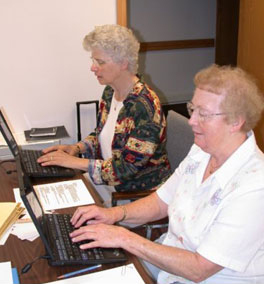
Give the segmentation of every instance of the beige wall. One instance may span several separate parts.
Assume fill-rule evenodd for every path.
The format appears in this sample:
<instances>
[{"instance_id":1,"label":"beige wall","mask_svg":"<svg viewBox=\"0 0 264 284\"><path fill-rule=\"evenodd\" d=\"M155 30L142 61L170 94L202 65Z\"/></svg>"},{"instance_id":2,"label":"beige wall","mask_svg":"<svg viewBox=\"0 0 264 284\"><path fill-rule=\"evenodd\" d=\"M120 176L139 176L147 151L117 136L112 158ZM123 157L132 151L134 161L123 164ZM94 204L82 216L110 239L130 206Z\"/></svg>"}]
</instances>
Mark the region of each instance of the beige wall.
<instances>
[{"instance_id":1,"label":"beige wall","mask_svg":"<svg viewBox=\"0 0 264 284\"><path fill-rule=\"evenodd\" d=\"M32 127L41 127L57 125L65 125L71 137L69 143L76 141L76 102L99 99L103 89L90 69L91 64L90 53L85 51L82 46L82 40L85 34L92 30L95 25L112 24L116 23L116 0L44 0L25 0L21 1L13 0L0 0L0 33L1 37L0 52L0 105L4 110L15 133L23 133L23 131ZM83 123L84 128L82 133L90 133L95 127L95 110L91 105L84 110L87 123Z\"/></svg>"},{"instance_id":2,"label":"beige wall","mask_svg":"<svg viewBox=\"0 0 264 284\"><path fill-rule=\"evenodd\" d=\"M240 15L239 30L238 53L238 65L250 73L257 78L260 88L264 94L264 16L263 18L264 10L264 0L240 0ZM264 152L264 114L261 121L255 130L256 135L258 144Z\"/></svg>"}]
</instances>

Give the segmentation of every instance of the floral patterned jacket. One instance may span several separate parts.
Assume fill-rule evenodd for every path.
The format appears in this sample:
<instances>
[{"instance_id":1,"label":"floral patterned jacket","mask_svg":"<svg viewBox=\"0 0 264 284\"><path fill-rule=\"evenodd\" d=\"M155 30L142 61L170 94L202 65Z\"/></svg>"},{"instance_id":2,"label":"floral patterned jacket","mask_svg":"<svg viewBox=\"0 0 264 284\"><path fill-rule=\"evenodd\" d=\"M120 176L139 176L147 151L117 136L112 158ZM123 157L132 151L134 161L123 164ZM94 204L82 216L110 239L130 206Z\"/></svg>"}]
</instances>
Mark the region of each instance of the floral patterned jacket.
<instances>
[{"instance_id":1,"label":"floral patterned jacket","mask_svg":"<svg viewBox=\"0 0 264 284\"><path fill-rule=\"evenodd\" d=\"M116 191L138 191L157 188L171 175L170 167L166 151L166 122L158 96L155 93L148 85L140 79L123 102L123 106L120 111L116 122L114 137L112 143L112 158L107 160L102 159L101 151L98 137L106 122L110 108L113 95L113 89L109 86L105 87L100 103L97 125L95 131L82 140L86 148L85 157L90 159L89 165L87 171L95 184L107 184L115 187Z\"/></svg>"}]
</instances>

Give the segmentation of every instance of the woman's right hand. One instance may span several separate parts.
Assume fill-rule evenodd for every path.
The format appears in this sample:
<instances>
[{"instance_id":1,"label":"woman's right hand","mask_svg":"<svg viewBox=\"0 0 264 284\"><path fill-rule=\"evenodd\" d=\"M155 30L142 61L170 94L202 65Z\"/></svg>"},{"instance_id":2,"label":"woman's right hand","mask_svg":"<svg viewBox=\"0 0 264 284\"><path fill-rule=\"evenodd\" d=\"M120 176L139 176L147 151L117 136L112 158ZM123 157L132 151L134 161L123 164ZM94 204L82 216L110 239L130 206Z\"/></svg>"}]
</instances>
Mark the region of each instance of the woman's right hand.
<instances>
[{"instance_id":1,"label":"woman's right hand","mask_svg":"<svg viewBox=\"0 0 264 284\"><path fill-rule=\"evenodd\" d=\"M60 150L65 152L69 154L69 155L76 156L78 153L79 155L79 149L76 145L72 144L73 145L56 145L46 148L42 150L43 152L43 154L45 154L55 151Z\"/></svg>"}]
</instances>

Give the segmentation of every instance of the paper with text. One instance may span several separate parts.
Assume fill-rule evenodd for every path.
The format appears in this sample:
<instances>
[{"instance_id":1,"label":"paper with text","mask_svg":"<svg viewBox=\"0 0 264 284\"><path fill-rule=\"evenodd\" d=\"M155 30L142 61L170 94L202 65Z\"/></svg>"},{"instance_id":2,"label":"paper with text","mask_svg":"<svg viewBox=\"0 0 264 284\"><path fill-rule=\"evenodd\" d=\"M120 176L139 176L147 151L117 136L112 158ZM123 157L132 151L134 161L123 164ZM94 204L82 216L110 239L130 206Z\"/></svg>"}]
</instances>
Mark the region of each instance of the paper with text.
<instances>
[{"instance_id":1,"label":"paper with text","mask_svg":"<svg viewBox=\"0 0 264 284\"><path fill-rule=\"evenodd\" d=\"M79 180L74 180L52 183L39 185L35 185L34 188L39 197L42 204L44 210L51 210L71 207L84 205L91 204L95 203L84 183L81 179L77 179Z\"/></svg>"}]
</instances>

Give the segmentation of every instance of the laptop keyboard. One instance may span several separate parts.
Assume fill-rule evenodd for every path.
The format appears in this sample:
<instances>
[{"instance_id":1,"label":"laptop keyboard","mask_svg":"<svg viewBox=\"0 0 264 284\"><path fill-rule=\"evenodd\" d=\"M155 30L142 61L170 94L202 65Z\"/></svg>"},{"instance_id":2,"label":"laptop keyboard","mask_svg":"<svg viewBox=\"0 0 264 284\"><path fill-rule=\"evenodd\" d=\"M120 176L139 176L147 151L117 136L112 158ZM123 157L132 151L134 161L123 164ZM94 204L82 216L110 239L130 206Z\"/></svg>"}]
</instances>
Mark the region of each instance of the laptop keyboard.
<instances>
[{"instance_id":1,"label":"laptop keyboard","mask_svg":"<svg viewBox=\"0 0 264 284\"><path fill-rule=\"evenodd\" d=\"M74 229L70 222L71 215L67 214L47 214L48 221L49 233L51 234L56 246L60 260L69 261L76 261L80 263L84 262L99 263L106 263L119 261L125 259L120 259L120 257L124 258L124 254L118 249L92 248L94 249L81 250L79 247L81 243L87 243L87 241L79 243L72 243L69 235Z\"/></svg>"},{"instance_id":2,"label":"laptop keyboard","mask_svg":"<svg viewBox=\"0 0 264 284\"><path fill-rule=\"evenodd\" d=\"M74 176L74 170L56 166L50 166L44 167L40 165L37 161L38 158L43 154L41 150L28 150L24 149L20 151L22 152L21 153L26 170L30 175L37 177L67 177Z\"/></svg>"}]
</instances>

